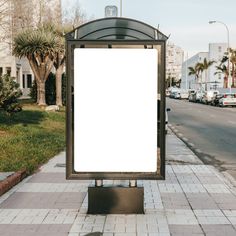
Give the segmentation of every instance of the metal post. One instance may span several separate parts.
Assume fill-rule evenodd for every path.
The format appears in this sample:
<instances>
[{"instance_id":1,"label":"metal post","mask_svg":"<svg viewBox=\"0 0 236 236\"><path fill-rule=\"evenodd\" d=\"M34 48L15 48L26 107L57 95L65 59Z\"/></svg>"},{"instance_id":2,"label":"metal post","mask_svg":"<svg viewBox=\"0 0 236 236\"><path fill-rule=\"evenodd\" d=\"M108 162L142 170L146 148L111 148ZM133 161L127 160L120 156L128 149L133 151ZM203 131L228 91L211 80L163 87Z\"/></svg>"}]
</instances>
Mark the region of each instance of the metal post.
<instances>
[{"instance_id":1,"label":"metal post","mask_svg":"<svg viewBox=\"0 0 236 236\"><path fill-rule=\"evenodd\" d=\"M129 187L137 187L137 180L130 180L129 183Z\"/></svg>"},{"instance_id":2,"label":"metal post","mask_svg":"<svg viewBox=\"0 0 236 236\"><path fill-rule=\"evenodd\" d=\"M188 81L187 82L188 77L187 69L188 59L188 53L187 51L186 58L186 77L185 86L187 91L188 85L187 87Z\"/></svg>"},{"instance_id":3,"label":"metal post","mask_svg":"<svg viewBox=\"0 0 236 236\"><path fill-rule=\"evenodd\" d=\"M227 33L227 44L228 60L228 86L230 90L230 94L232 90L231 86L232 88L232 81L230 69L230 46L229 33L229 29L227 25L223 22L219 21L209 21L209 24L218 23L219 23L225 26Z\"/></svg>"},{"instance_id":4,"label":"metal post","mask_svg":"<svg viewBox=\"0 0 236 236\"><path fill-rule=\"evenodd\" d=\"M122 0L120 0L120 17L122 17L122 9L123 5L122 7L123 3L122 5Z\"/></svg>"},{"instance_id":5,"label":"metal post","mask_svg":"<svg viewBox=\"0 0 236 236\"><path fill-rule=\"evenodd\" d=\"M95 180L95 186L98 187L102 187L103 185L103 180Z\"/></svg>"}]
</instances>

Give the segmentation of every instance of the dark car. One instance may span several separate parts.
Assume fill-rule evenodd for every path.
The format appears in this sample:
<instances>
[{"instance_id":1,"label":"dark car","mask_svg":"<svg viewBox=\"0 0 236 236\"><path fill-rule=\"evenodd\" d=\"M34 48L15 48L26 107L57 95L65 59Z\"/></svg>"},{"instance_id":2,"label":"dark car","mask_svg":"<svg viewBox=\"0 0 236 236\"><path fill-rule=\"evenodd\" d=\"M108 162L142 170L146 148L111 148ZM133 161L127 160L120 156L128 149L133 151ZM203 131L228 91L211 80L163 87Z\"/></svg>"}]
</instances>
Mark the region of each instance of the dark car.
<instances>
[{"instance_id":1,"label":"dark car","mask_svg":"<svg viewBox=\"0 0 236 236\"><path fill-rule=\"evenodd\" d=\"M219 106L219 101L223 96L223 94L217 94L213 99L211 102L211 105L215 106Z\"/></svg>"}]
</instances>

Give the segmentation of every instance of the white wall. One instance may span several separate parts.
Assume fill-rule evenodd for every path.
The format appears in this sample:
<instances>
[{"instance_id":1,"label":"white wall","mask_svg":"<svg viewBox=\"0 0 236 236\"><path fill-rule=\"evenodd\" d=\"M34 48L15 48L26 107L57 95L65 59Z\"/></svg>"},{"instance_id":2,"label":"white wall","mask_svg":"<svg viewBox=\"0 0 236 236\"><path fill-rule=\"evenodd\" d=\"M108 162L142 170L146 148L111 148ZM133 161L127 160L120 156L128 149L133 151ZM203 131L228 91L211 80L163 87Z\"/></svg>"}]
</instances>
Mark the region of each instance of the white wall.
<instances>
[{"instance_id":1,"label":"white wall","mask_svg":"<svg viewBox=\"0 0 236 236\"><path fill-rule=\"evenodd\" d=\"M209 60L217 61L208 69L208 76L209 80L207 81L211 82L215 81L219 83L216 85L220 88L223 88L224 79L224 75L222 74L216 74L215 76L216 69L216 65L219 65L222 58L227 50L227 44L225 43L213 43L209 44ZM208 88L212 87L212 83L211 85L209 84Z\"/></svg>"}]
</instances>

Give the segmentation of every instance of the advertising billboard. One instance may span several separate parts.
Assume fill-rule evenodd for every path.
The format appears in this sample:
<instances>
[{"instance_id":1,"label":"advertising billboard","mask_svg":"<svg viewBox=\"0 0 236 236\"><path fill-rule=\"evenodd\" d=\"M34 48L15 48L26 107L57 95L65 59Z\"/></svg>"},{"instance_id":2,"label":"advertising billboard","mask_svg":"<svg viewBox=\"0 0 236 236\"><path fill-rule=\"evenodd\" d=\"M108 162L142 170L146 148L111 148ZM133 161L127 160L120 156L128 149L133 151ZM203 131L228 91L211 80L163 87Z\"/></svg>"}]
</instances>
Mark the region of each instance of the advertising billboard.
<instances>
[{"instance_id":1,"label":"advertising billboard","mask_svg":"<svg viewBox=\"0 0 236 236\"><path fill-rule=\"evenodd\" d=\"M74 170L79 173L110 172L130 172L143 172L154 173L159 168L157 162L157 103L158 53L156 49L128 49L121 48L117 49L101 48L76 48L74 51L74 157L73 162Z\"/></svg>"}]
</instances>

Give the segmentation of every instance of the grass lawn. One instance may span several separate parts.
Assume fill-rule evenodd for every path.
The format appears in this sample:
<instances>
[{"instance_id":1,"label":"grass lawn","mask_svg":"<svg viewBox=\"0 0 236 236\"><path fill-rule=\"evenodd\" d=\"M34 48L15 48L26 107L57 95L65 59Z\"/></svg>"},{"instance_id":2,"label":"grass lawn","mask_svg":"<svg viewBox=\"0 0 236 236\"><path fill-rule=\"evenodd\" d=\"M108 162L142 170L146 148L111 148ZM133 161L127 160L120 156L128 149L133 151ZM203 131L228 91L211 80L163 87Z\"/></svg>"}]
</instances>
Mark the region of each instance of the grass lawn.
<instances>
[{"instance_id":1,"label":"grass lawn","mask_svg":"<svg viewBox=\"0 0 236 236\"><path fill-rule=\"evenodd\" d=\"M0 110L0 171L16 171L26 169L28 174L30 174L36 170L40 165L48 161L52 157L65 149L65 110L61 110L60 112L46 112L41 108L36 105L28 104L23 104L23 111L13 115L12 117L7 116L4 111Z\"/></svg>"}]
</instances>

